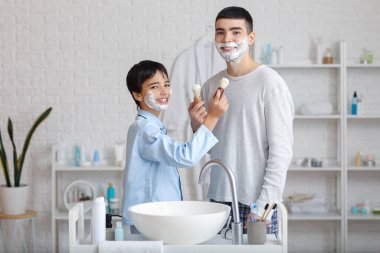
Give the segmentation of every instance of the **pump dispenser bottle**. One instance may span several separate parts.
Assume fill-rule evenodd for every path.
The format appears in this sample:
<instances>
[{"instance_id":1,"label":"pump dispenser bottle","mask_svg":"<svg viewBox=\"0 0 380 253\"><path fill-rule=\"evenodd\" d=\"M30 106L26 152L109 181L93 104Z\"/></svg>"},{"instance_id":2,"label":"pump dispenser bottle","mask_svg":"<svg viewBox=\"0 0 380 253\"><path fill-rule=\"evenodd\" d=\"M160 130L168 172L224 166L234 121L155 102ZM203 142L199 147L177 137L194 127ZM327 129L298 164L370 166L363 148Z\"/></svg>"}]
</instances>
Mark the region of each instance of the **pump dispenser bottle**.
<instances>
[{"instance_id":1,"label":"pump dispenser bottle","mask_svg":"<svg viewBox=\"0 0 380 253\"><path fill-rule=\"evenodd\" d=\"M357 115L357 94L355 90L353 97L351 109L351 114L353 115Z\"/></svg>"},{"instance_id":2,"label":"pump dispenser bottle","mask_svg":"<svg viewBox=\"0 0 380 253\"><path fill-rule=\"evenodd\" d=\"M115 198L115 190L112 183L110 181L107 189L107 195L108 209L108 213L112 214L112 212L110 202L111 199Z\"/></svg>"}]
</instances>

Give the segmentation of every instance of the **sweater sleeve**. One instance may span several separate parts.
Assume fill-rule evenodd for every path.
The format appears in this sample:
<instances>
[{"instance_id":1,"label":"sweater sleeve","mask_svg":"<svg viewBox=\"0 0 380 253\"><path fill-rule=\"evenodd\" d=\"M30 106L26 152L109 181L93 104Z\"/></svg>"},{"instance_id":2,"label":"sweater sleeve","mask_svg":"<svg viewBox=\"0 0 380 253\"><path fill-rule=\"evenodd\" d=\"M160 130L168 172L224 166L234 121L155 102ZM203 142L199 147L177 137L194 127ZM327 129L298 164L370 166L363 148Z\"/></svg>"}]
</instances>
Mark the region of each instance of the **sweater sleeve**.
<instances>
[{"instance_id":1,"label":"sweater sleeve","mask_svg":"<svg viewBox=\"0 0 380 253\"><path fill-rule=\"evenodd\" d=\"M271 87L274 87L264 94L265 121L269 148L268 153L267 166L265 171L264 182L257 202L259 210L259 213L263 213L265 204L269 202L269 206L274 202L278 203L282 202L282 196L285 185L287 171L292 159L293 153L292 149L293 145L293 130L294 108L290 93L284 81L280 79L280 83Z\"/></svg>"}]
</instances>

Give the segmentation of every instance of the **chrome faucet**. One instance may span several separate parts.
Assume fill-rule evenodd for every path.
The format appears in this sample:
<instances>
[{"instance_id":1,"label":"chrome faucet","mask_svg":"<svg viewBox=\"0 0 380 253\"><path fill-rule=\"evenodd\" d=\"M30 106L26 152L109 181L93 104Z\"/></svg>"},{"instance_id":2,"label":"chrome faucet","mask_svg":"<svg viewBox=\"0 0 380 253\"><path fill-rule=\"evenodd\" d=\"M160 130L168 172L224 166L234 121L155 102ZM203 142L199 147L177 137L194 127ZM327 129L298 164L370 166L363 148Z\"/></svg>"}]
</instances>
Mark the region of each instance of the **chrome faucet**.
<instances>
[{"instance_id":1,"label":"chrome faucet","mask_svg":"<svg viewBox=\"0 0 380 253\"><path fill-rule=\"evenodd\" d=\"M232 244L239 245L243 244L243 224L240 220L239 210L238 205L235 180L232 170L227 166L222 163L218 160L211 160L205 164L202 168L200 173L199 178L198 184L201 184L205 177L206 173L210 167L214 165L218 165L226 171L229 180L232 196L232 204L233 216L234 220L232 224Z\"/></svg>"}]
</instances>

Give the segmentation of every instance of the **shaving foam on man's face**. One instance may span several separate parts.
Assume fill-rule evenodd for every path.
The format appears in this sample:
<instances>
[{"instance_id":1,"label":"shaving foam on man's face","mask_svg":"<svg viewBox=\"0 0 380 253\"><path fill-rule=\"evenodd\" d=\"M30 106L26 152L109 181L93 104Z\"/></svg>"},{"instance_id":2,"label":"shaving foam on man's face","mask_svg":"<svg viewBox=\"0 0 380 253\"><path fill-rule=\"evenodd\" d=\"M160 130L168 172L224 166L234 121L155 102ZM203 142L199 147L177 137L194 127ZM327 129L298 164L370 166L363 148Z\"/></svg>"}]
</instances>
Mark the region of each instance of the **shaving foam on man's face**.
<instances>
[{"instance_id":1,"label":"shaving foam on man's face","mask_svg":"<svg viewBox=\"0 0 380 253\"><path fill-rule=\"evenodd\" d=\"M164 98L156 97L155 96L152 91L148 91L144 99L145 104L152 109L159 111L161 111L166 110L168 106L169 100L172 94L172 90L170 88L169 92L169 96Z\"/></svg>"},{"instance_id":2,"label":"shaving foam on man's face","mask_svg":"<svg viewBox=\"0 0 380 253\"><path fill-rule=\"evenodd\" d=\"M249 48L248 42L248 38L244 37L240 42L229 42L216 44L216 47L219 53L226 62L231 63L239 63Z\"/></svg>"}]
</instances>

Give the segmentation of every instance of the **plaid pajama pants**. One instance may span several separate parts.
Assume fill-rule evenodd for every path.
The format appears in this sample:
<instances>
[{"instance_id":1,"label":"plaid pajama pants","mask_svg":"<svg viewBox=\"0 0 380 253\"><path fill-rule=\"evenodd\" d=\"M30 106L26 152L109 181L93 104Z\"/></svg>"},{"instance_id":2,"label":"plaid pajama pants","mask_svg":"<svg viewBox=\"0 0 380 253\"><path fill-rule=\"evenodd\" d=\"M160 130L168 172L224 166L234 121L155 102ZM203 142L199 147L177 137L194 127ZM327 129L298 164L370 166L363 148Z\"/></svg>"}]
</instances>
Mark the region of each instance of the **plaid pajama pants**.
<instances>
[{"instance_id":1,"label":"plaid pajama pants","mask_svg":"<svg viewBox=\"0 0 380 253\"><path fill-rule=\"evenodd\" d=\"M271 223L267 225L267 234L275 234L277 238L278 230L278 220L277 209L275 209L271 218ZM248 216L248 215L250 212L250 206L239 203L238 202L238 206L240 215L240 220L245 224L247 220ZM232 206L231 202L226 202L216 201L212 199L210 199L210 201L227 205L231 207L231 211L230 215L232 216L231 221L233 223ZM247 233L246 228L243 228L243 233L245 234Z\"/></svg>"}]
</instances>

